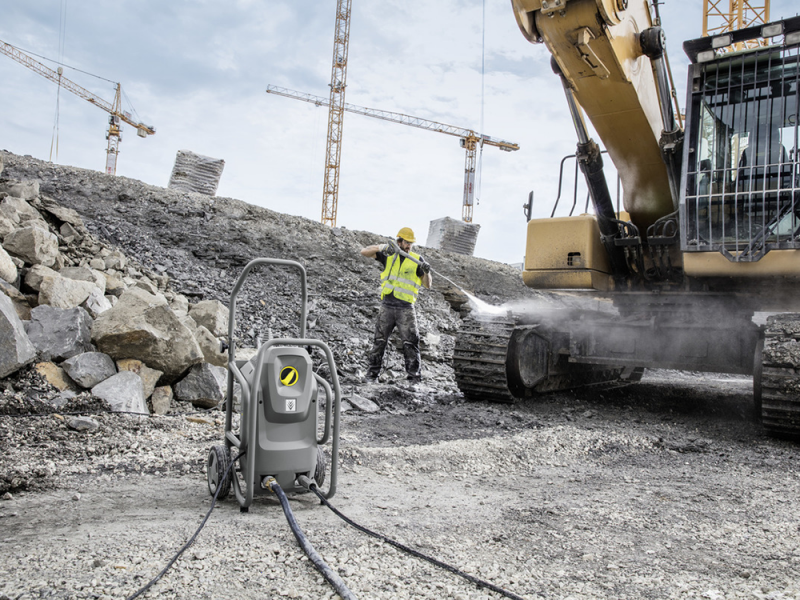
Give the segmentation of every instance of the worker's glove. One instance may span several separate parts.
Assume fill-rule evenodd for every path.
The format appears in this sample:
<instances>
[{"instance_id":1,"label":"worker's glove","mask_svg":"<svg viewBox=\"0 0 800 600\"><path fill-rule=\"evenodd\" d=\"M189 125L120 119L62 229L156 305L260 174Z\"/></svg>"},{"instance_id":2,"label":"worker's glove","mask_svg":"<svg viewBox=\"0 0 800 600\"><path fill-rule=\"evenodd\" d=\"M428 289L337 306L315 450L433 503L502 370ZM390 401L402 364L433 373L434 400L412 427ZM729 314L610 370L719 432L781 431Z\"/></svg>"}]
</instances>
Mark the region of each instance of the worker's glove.
<instances>
[{"instance_id":1,"label":"worker's glove","mask_svg":"<svg viewBox=\"0 0 800 600\"><path fill-rule=\"evenodd\" d=\"M395 249L392 245L388 244L381 244L379 247L381 252L385 253L387 255L392 255L395 253Z\"/></svg>"},{"instance_id":2,"label":"worker's glove","mask_svg":"<svg viewBox=\"0 0 800 600\"><path fill-rule=\"evenodd\" d=\"M431 271L431 267L430 264L422 260L420 265L422 269L425 274L429 273Z\"/></svg>"}]
</instances>

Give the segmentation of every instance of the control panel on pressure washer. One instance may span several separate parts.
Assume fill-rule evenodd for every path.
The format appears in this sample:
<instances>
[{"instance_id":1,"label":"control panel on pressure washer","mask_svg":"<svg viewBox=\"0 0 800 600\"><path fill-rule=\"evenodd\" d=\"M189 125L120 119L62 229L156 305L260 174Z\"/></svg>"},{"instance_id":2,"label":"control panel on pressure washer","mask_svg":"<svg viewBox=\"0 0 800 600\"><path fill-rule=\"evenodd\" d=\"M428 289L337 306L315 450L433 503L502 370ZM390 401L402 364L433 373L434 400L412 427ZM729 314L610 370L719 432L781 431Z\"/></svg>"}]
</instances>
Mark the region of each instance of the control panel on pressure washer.
<instances>
[{"instance_id":1,"label":"control panel on pressure washer","mask_svg":"<svg viewBox=\"0 0 800 600\"><path fill-rule=\"evenodd\" d=\"M314 380L311 359L303 348L284 348L276 347L268 354L262 377L262 389L267 387L269 401L264 404L265 417L271 422L280 423L298 422L306 419L311 408L316 409L317 384Z\"/></svg>"}]
</instances>

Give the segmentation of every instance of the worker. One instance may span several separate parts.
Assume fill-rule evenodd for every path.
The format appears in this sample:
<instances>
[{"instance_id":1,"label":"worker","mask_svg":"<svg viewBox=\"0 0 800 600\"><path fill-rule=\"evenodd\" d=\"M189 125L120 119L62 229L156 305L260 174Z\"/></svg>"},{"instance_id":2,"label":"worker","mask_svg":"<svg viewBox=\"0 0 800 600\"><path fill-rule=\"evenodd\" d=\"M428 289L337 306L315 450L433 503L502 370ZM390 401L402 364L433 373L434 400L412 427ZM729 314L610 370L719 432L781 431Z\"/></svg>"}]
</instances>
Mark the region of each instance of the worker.
<instances>
[{"instance_id":1,"label":"worker","mask_svg":"<svg viewBox=\"0 0 800 600\"><path fill-rule=\"evenodd\" d=\"M380 374L386 345L393 330L396 326L403 343L404 362L408 381L417 382L421 380L421 360L419 346L420 341L414 305L417 299L420 287L430 288L432 281L430 266L419 254L412 252L411 248L416 240L413 230L404 226L397 234L396 244L403 252L417 261L397 254L391 244L378 244L365 247L360 251L363 256L376 259L383 267L381 275L381 303L372 346L368 359L367 382L374 382Z\"/></svg>"}]
</instances>

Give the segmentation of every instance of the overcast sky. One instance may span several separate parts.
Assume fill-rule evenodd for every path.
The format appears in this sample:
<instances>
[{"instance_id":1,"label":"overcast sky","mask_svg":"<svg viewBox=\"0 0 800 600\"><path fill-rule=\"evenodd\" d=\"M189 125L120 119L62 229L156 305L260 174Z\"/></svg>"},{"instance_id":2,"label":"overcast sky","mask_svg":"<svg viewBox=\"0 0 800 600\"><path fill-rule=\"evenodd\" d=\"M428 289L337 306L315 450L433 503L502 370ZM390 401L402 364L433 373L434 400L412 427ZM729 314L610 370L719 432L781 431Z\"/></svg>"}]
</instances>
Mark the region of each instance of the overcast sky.
<instances>
[{"instance_id":1,"label":"overcast sky","mask_svg":"<svg viewBox=\"0 0 800 600\"><path fill-rule=\"evenodd\" d=\"M336 1L257 0L118 0L114 2L54 0L0 0L0 39L11 44L113 81L119 81L141 121L156 126L157 135L139 139L132 127L124 125L117 174L166 187L178 149L226 160L218 193L282 212L320 220L328 109L265 93L269 83L325 97L329 95ZM551 72L546 48L529 44L520 34L508 0L485 0L485 67L483 111L481 103L483 0L353 1L346 99L351 104L392 111L480 131L483 113L483 133L520 144L520 151L507 153L488 146L483 149L479 201L474 210L474 222L481 225L475 255L509 263L522 262L526 222L521 208L531 190L535 192L534 216L548 216L555 198L561 157L574 152L576 138L559 81ZM461 219L465 154L454 137L346 112L344 121L337 225L392 237L401 226L411 226L424 245L430 221L444 216ZM56 112L56 85L5 56L0 56L0 148L46 160L50 155ZM62 89L59 109L58 163L102 171L105 164L107 113ZM683 106L687 63L680 42L701 35L702 0L666 0L661 8L673 70ZM113 83L66 68L65 76L111 102ZM772 0L772 19L796 15L796 0Z\"/></svg>"}]
</instances>

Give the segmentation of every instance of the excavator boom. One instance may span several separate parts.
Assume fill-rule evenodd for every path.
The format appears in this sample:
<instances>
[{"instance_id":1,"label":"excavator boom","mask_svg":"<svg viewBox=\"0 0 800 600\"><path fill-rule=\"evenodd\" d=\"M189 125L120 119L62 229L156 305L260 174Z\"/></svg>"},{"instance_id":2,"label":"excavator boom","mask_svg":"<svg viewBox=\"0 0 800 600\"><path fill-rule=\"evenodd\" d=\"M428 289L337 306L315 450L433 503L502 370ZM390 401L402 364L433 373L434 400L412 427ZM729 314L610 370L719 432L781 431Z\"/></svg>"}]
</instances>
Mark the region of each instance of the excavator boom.
<instances>
[{"instance_id":1,"label":"excavator boom","mask_svg":"<svg viewBox=\"0 0 800 600\"><path fill-rule=\"evenodd\" d=\"M624 194L623 202L632 222L641 230L677 208L677 199L672 196L667 168L663 160L660 146L661 134L664 129L662 106L671 107L670 97L660 101L654 68L640 41L640 34L654 26L647 0L623 2L616 0L511 0L521 30L529 41L546 45L578 107L588 116L619 174ZM628 5L624 11L617 8L621 4Z\"/></svg>"}]
</instances>

